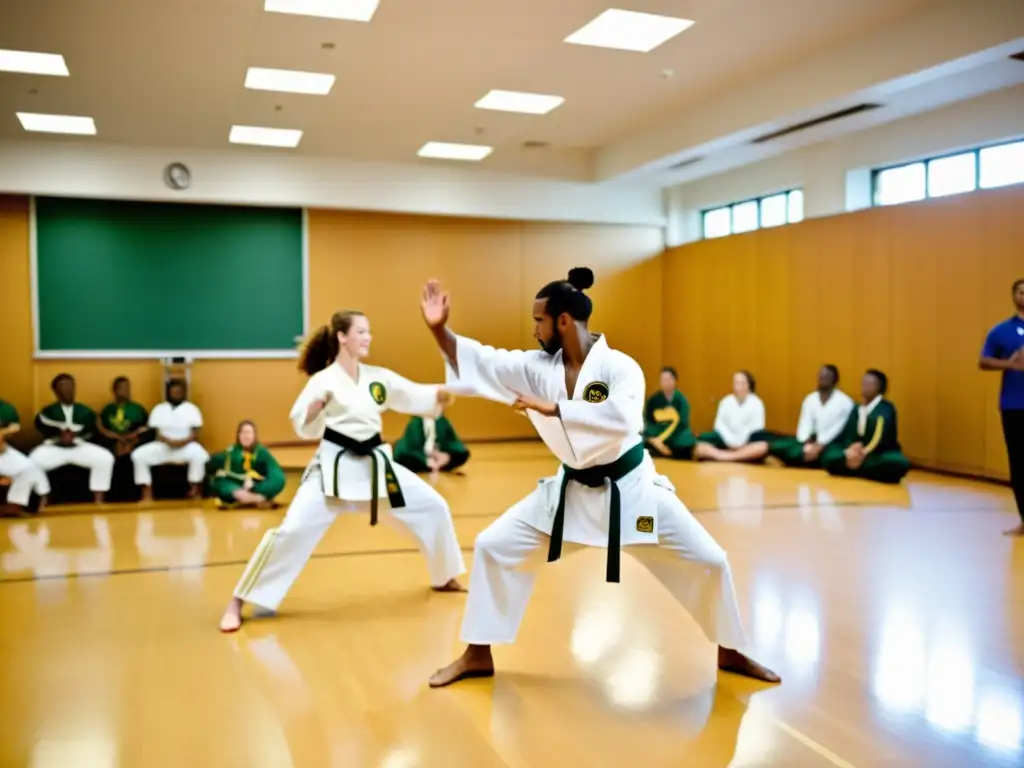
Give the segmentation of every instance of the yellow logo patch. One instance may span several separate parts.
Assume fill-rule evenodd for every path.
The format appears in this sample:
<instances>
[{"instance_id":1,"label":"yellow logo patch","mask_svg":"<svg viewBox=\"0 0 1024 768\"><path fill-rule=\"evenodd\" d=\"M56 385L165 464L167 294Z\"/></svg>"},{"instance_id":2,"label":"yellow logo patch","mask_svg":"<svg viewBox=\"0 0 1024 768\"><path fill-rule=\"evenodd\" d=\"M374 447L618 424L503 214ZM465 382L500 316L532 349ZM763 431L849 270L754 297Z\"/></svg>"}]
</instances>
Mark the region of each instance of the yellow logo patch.
<instances>
[{"instance_id":1,"label":"yellow logo patch","mask_svg":"<svg viewBox=\"0 0 1024 768\"><path fill-rule=\"evenodd\" d=\"M592 403L599 403L604 401L608 398L609 390L607 384L600 382L591 382L585 388L583 392L583 400Z\"/></svg>"},{"instance_id":2,"label":"yellow logo patch","mask_svg":"<svg viewBox=\"0 0 1024 768\"><path fill-rule=\"evenodd\" d=\"M650 516L641 516L637 518L636 527L636 531L643 533L654 533L654 519Z\"/></svg>"},{"instance_id":3,"label":"yellow logo patch","mask_svg":"<svg viewBox=\"0 0 1024 768\"><path fill-rule=\"evenodd\" d=\"M375 403L381 405L385 402L387 395L385 386L381 383L376 381L369 384L369 391Z\"/></svg>"}]
</instances>

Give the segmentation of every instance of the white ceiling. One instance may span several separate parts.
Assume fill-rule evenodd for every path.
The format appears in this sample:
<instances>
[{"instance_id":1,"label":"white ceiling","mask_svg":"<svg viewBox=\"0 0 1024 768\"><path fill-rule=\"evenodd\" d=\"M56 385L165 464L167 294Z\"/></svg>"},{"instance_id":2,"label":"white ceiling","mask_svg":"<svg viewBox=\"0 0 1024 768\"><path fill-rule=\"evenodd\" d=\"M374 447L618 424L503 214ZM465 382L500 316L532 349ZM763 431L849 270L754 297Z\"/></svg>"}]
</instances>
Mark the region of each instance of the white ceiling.
<instances>
[{"instance_id":1,"label":"white ceiling","mask_svg":"<svg viewBox=\"0 0 1024 768\"><path fill-rule=\"evenodd\" d=\"M94 116L100 134L76 140L138 146L185 147L233 151L226 139L232 123L300 129L305 132L299 149L265 151L410 164L434 163L414 156L427 140L494 145L495 151L478 168L583 180L594 179L597 154L643 135L666 121L701 115L733 90L756 88L758 80L820 58L830 51L951 3L931 0L383 0L370 24L265 13L262 0L0 0L0 48L63 53L72 76L63 79L0 72L0 140L49 141L51 137L24 133L15 116L16 110ZM610 6L695 19L695 26L649 54L567 45L562 39ZM248 91L242 86L249 65L335 73L335 89L326 97ZM474 110L473 103L492 88L562 95L565 104L544 117ZM1020 0L957 0L961 7L1024 7ZM523 149L523 141L551 142L549 149ZM1006 30L1007 39L1024 35L1024 27ZM674 153L688 149L682 138Z\"/></svg>"}]
</instances>

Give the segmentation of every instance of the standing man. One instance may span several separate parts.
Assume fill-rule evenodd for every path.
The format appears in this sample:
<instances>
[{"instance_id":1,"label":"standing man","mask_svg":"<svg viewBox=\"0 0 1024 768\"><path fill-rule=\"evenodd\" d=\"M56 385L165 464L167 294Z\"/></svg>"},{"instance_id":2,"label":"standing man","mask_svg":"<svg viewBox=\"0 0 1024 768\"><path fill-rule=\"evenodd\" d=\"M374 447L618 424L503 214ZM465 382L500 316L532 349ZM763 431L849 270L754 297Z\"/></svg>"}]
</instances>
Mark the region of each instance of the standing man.
<instances>
[{"instance_id":1,"label":"standing man","mask_svg":"<svg viewBox=\"0 0 1024 768\"><path fill-rule=\"evenodd\" d=\"M987 336L978 365L983 371L1002 371L1000 406L1004 436L1007 449L1011 483L1022 523L1004 534L1024 537L1024 277L1013 284L1012 292L1016 310L1015 315L994 327Z\"/></svg>"}]
</instances>

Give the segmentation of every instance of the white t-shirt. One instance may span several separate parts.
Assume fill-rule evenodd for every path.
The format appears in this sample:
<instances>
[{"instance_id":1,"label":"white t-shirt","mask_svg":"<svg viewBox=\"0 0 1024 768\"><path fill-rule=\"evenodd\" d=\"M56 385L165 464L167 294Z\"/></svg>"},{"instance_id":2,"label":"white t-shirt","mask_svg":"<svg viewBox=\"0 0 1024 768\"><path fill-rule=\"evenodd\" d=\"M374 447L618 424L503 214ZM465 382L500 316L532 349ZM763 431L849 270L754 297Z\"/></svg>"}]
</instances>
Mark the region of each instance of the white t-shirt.
<instances>
[{"instance_id":1,"label":"white t-shirt","mask_svg":"<svg viewBox=\"0 0 1024 768\"><path fill-rule=\"evenodd\" d=\"M200 428L203 424L201 411L191 402L185 401L174 407L166 401L155 406L151 412L149 418L148 425L161 435L172 440L182 440L191 436L191 430Z\"/></svg>"},{"instance_id":2,"label":"white t-shirt","mask_svg":"<svg viewBox=\"0 0 1024 768\"><path fill-rule=\"evenodd\" d=\"M815 391L806 396L802 406L796 436L801 443L806 443L813 434L819 444L826 445L839 437L855 405L852 399L839 389L835 389L827 401L822 404L820 393Z\"/></svg>"},{"instance_id":3,"label":"white t-shirt","mask_svg":"<svg viewBox=\"0 0 1024 768\"><path fill-rule=\"evenodd\" d=\"M749 393L742 404L734 394L727 395L720 402L717 413L714 428L727 446L733 449L747 445L753 432L765 429L766 415L763 402L755 393Z\"/></svg>"}]
</instances>

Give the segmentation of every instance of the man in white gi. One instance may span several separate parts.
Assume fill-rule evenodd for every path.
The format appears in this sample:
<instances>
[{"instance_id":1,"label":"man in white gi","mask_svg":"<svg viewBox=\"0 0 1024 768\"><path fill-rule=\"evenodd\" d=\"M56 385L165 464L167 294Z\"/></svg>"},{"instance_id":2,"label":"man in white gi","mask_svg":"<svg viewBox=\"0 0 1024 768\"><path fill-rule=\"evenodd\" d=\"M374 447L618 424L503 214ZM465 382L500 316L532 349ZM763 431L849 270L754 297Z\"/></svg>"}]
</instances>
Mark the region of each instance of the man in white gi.
<instances>
[{"instance_id":1,"label":"man in white gi","mask_svg":"<svg viewBox=\"0 0 1024 768\"><path fill-rule=\"evenodd\" d=\"M185 382L179 379L170 379L166 386L166 401L155 406L149 416L148 426L156 431L154 441L138 447L131 454L135 484L143 488L142 497L144 501L152 500L152 467L167 464L188 464L188 481L191 485L190 498L199 497L205 474L209 454L198 441L198 430L204 425L200 409L186 399L187 391Z\"/></svg>"},{"instance_id":2,"label":"man in white gi","mask_svg":"<svg viewBox=\"0 0 1024 768\"><path fill-rule=\"evenodd\" d=\"M51 388L58 399L41 410L35 418L35 427L46 439L30 453L30 459L46 473L70 464L90 470L89 489L93 492L95 503L102 503L110 489L115 458L110 451L90 441L96 432L97 418L93 410L76 401L76 382L71 375L62 372L51 381Z\"/></svg>"},{"instance_id":3,"label":"man in white gi","mask_svg":"<svg viewBox=\"0 0 1024 768\"><path fill-rule=\"evenodd\" d=\"M514 642L529 599L536 574L520 568L546 544L548 562L560 559L563 540L573 545L607 547L607 581L619 581L620 548L625 545L692 615L709 639L718 645L718 668L769 682L778 682L780 677L738 651L745 641L726 554L675 495L669 480L657 475L642 440L645 379L638 363L608 346L604 336L591 334L587 326L593 304L583 292L593 284L593 273L584 267L571 270L567 281L553 281L538 292L533 308L540 351L497 350L448 331L449 299L435 280L428 283L422 297L422 313L447 361L447 389L506 403L525 411L546 445L564 464L556 476L541 480L538 487L477 536L461 639L469 645L461 657L429 679L432 687L445 686L467 677L493 676L492 644Z\"/></svg>"},{"instance_id":4,"label":"man in white gi","mask_svg":"<svg viewBox=\"0 0 1024 768\"><path fill-rule=\"evenodd\" d=\"M11 482L7 495L7 503L27 510L33 490L39 497L39 512L45 505L45 498L50 490L48 479L42 469L22 453L7 442L8 437L20 431L20 420L18 412L12 404L0 399L0 477L10 478Z\"/></svg>"},{"instance_id":5,"label":"man in white gi","mask_svg":"<svg viewBox=\"0 0 1024 768\"><path fill-rule=\"evenodd\" d=\"M803 400L795 438L783 436L769 435L768 440L769 454L791 467L822 468L821 457L826 447L840 436L855 405L852 399L838 388L839 372L835 365L826 364L819 370L817 388Z\"/></svg>"}]
</instances>

